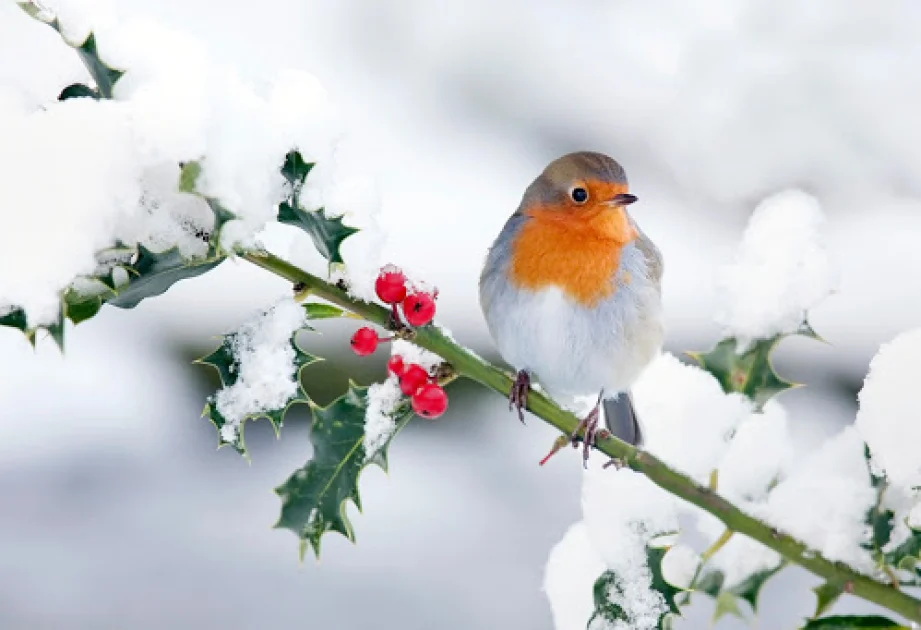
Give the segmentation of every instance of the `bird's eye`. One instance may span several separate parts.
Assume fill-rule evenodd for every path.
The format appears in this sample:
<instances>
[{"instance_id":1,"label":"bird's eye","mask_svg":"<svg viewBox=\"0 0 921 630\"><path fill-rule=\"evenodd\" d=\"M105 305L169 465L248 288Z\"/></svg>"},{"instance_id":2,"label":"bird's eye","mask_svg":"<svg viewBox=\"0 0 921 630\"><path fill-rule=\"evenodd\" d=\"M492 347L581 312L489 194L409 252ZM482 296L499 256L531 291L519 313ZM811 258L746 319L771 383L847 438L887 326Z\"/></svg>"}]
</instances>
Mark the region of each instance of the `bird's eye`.
<instances>
[{"instance_id":1,"label":"bird's eye","mask_svg":"<svg viewBox=\"0 0 921 630\"><path fill-rule=\"evenodd\" d=\"M571 197L573 201L580 204L585 203L588 199L589 195L586 189L582 187L574 187L570 192Z\"/></svg>"}]
</instances>

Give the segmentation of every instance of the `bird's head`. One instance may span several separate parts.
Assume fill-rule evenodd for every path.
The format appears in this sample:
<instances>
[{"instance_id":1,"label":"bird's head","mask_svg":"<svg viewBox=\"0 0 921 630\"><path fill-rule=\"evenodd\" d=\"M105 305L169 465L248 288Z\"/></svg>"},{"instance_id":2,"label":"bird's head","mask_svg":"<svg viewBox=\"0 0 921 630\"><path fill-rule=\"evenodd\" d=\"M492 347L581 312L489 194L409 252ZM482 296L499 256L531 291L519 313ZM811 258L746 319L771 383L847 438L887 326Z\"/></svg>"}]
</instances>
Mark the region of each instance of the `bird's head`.
<instances>
[{"instance_id":1,"label":"bird's head","mask_svg":"<svg viewBox=\"0 0 921 630\"><path fill-rule=\"evenodd\" d=\"M627 243L636 238L637 234L627 215L625 207L637 201L636 197L628 192L628 183L624 170L618 162L603 154L592 152L578 152L565 155L550 163L526 190L519 209L520 213L539 221L546 221L580 230L586 230L622 243Z\"/></svg>"}]
</instances>

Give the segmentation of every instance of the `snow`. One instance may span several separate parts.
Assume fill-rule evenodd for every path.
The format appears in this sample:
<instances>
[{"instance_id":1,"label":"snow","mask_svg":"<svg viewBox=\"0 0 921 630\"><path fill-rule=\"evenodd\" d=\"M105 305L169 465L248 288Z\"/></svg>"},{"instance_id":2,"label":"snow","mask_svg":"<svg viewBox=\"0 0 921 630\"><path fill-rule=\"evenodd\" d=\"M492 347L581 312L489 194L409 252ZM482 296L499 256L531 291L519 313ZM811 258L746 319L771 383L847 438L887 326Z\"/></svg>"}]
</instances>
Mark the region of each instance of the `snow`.
<instances>
[{"instance_id":1,"label":"snow","mask_svg":"<svg viewBox=\"0 0 921 630\"><path fill-rule=\"evenodd\" d=\"M661 567L664 579L673 586L684 589L689 587L700 564L701 559L698 553L692 548L684 543L670 547L663 557Z\"/></svg>"},{"instance_id":2,"label":"snow","mask_svg":"<svg viewBox=\"0 0 921 630\"><path fill-rule=\"evenodd\" d=\"M440 365L443 361L441 357L410 342L400 339L394 339L391 343L391 356L400 356L403 360L405 365L416 364L422 366L425 370L430 372L436 366Z\"/></svg>"},{"instance_id":3,"label":"snow","mask_svg":"<svg viewBox=\"0 0 921 630\"><path fill-rule=\"evenodd\" d=\"M543 589L550 603L555 630L584 630L594 610L593 591L594 583L607 568L593 547L588 535L584 522L580 521L571 526L560 541L551 550L544 574Z\"/></svg>"},{"instance_id":4,"label":"snow","mask_svg":"<svg viewBox=\"0 0 921 630\"><path fill-rule=\"evenodd\" d=\"M137 215L142 192L139 182L143 170L133 150L126 111L119 104L72 98L68 101L48 104L44 109L29 113L0 109L0 188L0 302L18 305L25 309L31 326L56 321L60 309L58 295L77 274L91 274L96 266L94 252L113 244L112 237L120 221Z\"/></svg>"},{"instance_id":5,"label":"snow","mask_svg":"<svg viewBox=\"0 0 921 630\"><path fill-rule=\"evenodd\" d=\"M241 326L235 333L232 349L235 360L237 381L233 384L218 391L214 399L217 410L227 422L222 429L222 437L229 442L236 442L240 424L247 418L284 408L300 389L291 337L306 324L306 315L302 306L289 297L278 302L275 306Z\"/></svg>"},{"instance_id":6,"label":"snow","mask_svg":"<svg viewBox=\"0 0 921 630\"><path fill-rule=\"evenodd\" d=\"M871 572L875 564L867 551L859 545L868 538L868 531L864 521L866 514L876 500L876 490L872 488L864 459L864 442L856 429L851 425L826 441L771 491L765 504L749 508L753 514L805 543L828 559L841 561L858 570Z\"/></svg>"},{"instance_id":7,"label":"snow","mask_svg":"<svg viewBox=\"0 0 921 630\"><path fill-rule=\"evenodd\" d=\"M737 252L735 261L722 269L719 275L717 322L723 326L725 336L738 339L740 349L747 347L752 340L770 338L778 334L793 332L802 324L808 311L831 293L837 284L837 273L826 250L823 232L824 217L817 199L799 190L787 190L771 196L761 202L752 215Z\"/></svg>"},{"instance_id":8,"label":"snow","mask_svg":"<svg viewBox=\"0 0 921 630\"><path fill-rule=\"evenodd\" d=\"M916 395L917 384L921 378L921 327L901 334L882 346L871 362L869 372L858 397L859 405L856 421L856 427L868 445L874 463L883 469L891 483L906 488L921 486L921 460L918 456L917 446L921 441L921 415L918 410Z\"/></svg>"},{"instance_id":9,"label":"snow","mask_svg":"<svg viewBox=\"0 0 921 630\"><path fill-rule=\"evenodd\" d=\"M651 589L651 573L647 563L647 545L656 537L679 530L675 499L643 476L628 469L614 470L595 467L586 471L583 479L582 498L583 516L589 540L607 567L617 578L617 585L610 595L611 600L622 608L629 621L628 627L643 630L656 628L659 617L668 609L662 595Z\"/></svg>"},{"instance_id":10,"label":"snow","mask_svg":"<svg viewBox=\"0 0 921 630\"><path fill-rule=\"evenodd\" d=\"M383 241L376 184L359 152L343 143L343 123L318 78L301 70L277 70L255 83L211 58L197 40L147 19L118 20L103 4L58 0L47 7L58 15L69 41L80 44L93 29L102 61L125 72L114 87L115 102L84 98L46 104L36 109L15 89L0 90L0 131L5 139L0 151L0 269L29 268L28 278L4 274L0 281L0 304L22 305L34 326L56 320L58 295L76 276L94 272L94 253L119 241L129 245L139 243L158 251L175 246L186 256L203 256L214 221L204 200L177 191L178 164L196 160L202 166L195 191L218 200L237 217L222 228L219 241L225 249L258 247L257 234L275 219L276 205L289 194L279 170L287 152L297 148L306 160L319 162L303 188L305 202L319 204L364 232L347 240L343 248L348 264L344 272L355 294L370 295ZM298 249L314 250L307 234L299 233Z\"/></svg>"},{"instance_id":11,"label":"snow","mask_svg":"<svg viewBox=\"0 0 921 630\"><path fill-rule=\"evenodd\" d=\"M777 400L770 400L764 407L761 413L753 413L739 424L718 466L719 492L731 499L758 501L766 498L769 486L787 474L793 464L793 445L787 427L787 412Z\"/></svg>"},{"instance_id":12,"label":"snow","mask_svg":"<svg viewBox=\"0 0 921 630\"><path fill-rule=\"evenodd\" d=\"M381 383L375 383L368 388L367 397L368 402L365 418L365 431L363 443L366 460L373 459L387 443L395 429L395 421L393 415L402 396L397 376L390 374L386 380Z\"/></svg>"},{"instance_id":13,"label":"snow","mask_svg":"<svg viewBox=\"0 0 921 630\"><path fill-rule=\"evenodd\" d=\"M632 388L634 404L643 427L647 450L701 482L705 482L727 448L727 441L735 427L752 412L752 403L740 394L726 395L716 379L702 368L680 362L674 355L666 352L659 354L643 372Z\"/></svg>"}]
</instances>

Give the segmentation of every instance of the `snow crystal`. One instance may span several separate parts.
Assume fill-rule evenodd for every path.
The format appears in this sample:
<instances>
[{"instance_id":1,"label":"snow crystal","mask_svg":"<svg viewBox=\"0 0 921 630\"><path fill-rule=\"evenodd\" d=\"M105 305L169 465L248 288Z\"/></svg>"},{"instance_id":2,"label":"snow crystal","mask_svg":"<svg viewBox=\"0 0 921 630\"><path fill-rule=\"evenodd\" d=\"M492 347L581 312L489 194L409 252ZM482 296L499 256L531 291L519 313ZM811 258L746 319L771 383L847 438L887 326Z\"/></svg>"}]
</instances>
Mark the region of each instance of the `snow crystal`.
<instances>
[{"instance_id":1,"label":"snow crystal","mask_svg":"<svg viewBox=\"0 0 921 630\"><path fill-rule=\"evenodd\" d=\"M640 630L656 628L658 618L668 609L662 595L651 589L651 573L647 563L647 543L658 535L679 530L674 498L645 477L628 469L616 470L592 468L583 476L582 503L584 520L589 540L607 566L617 577L617 586L609 596L623 609L633 628Z\"/></svg>"},{"instance_id":2,"label":"snow crystal","mask_svg":"<svg viewBox=\"0 0 921 630\"><path fill-rule=\"evenodd\" d=\"M543 588L550 603L555 630L584 630L594 610L593 591L594 584L607 568L593 547L586 530L585 524L580 521L570 527L562 539L550 552L544 575Z\"/></svg>"},{"instance_id":3,"label":"snow crystal","mask_svg":"<svg viewBox=\"0 0 921 630\"><path fill-rule=\"evenodd\" d=\"M390 374L386 380L381 383L376 383L370 386L367 393L368 404L365 416L365 428L363 444L366 459L372 459L386 444L395 430L395 422L392 414L395 410L402 396L397 376Z\"/></svg>"},{"instance_id":4,"label":"snow crystal","mask_svg":"<svg viewBox=\"0 0 921 630\"><path fill-rule=\"evenodd\" d=\"M663 557L661 567L664 579L673 586L685 589L689 587L699 566L701 558L690 546L679 544L670 548Z\"/></svg>"},{"instance_id":5,"label":"snow crystal","mask_svg":"<svg viewBox=\"0 0 921 630\"><path fill-rule=\"evenodd\" d=\"M781 404L771 399L760 413L754 413L738 426L724 456L720 462L718 480L720 493L732 499L755 501L764 499L771 484L779 480L790 467L793 456L793 448L787 428L787 414Z\"/></svg>"},{"instance_id":6,"label":"snow crystal","mask_svg":"<svg viewBox=\"0 0 921 630\"><path fill-rule=\"evenodd\" d=\"M721 270L718 282L720 307L715 319L724 327L726 335L737 338L741 347L746 347L753 339L764 339L796 330L805 319L806 312L827 296L836 287L837 275L826 251L822 232L824 217L817 201L806 193L796 190L788 190L765 199L752 214L734 262Z\"/></svg>"},{"instance_id":7,"label":"snow crystal","mask_svg":"<svg viewBox=\"0 0 921 630\"><path fill-rule=\"evenodd\" d=\"M918 456L917 446L921 441L921 415L918 411L915 388L921 376L921 328L900 334L890 342L882 346L871 362L870 369L858 398L859 406L856 421L856 427L868 445L874 462L882 468L892 483L907 488L921 485L921 460Z\"/></svg>"},{"instance_id":8,"label":"snow crystal","mask_svg":"<svg viewBox=\"0 0 921 630\"><path fill-rule=\"evenodd\" d=\"M262 314L240 327L236 332L232 347L236 363L236 383L220 390L215 397L216 408L228 424L237 427L247 417L282 408L297 394L299 386L295 362L295 352L291 344L293 334L306 324L305 312L302 306L292 299L284 299L267 312Z\"/></svg>"},{"instance_id":9,"label":"snow crystal","mask_svg":"<svg viewBox=\"0 0 921 630\"><path fill-rule=\"evenodd\" d=\"M750 414L752 407L750 401L740 394L726 395L715 378L699 367L685 364L669 353L662 353L646 368L632 388L634 404L643 427L647 450L674 466L702 481L706 480L727 448L727 442L735 426Z\"/></svg>"},{"instance_id":10,"label":"snow crystal","mask_svg":"<svg viewBox=\"0 0 921 630\"><path fill-rule=\"evenodd\" d=\"M771 491L765 504L752 507L749 511L805 543L829 559L843 561L858 570L870 571L874 563L866 550L860 547L860 543L866 541L868 532L864 521L867 511L875 502L876 492L871 486L864 458L864 443L855 427L848 427L828 440L792 473Z\"/></svg>"}]
</instances>

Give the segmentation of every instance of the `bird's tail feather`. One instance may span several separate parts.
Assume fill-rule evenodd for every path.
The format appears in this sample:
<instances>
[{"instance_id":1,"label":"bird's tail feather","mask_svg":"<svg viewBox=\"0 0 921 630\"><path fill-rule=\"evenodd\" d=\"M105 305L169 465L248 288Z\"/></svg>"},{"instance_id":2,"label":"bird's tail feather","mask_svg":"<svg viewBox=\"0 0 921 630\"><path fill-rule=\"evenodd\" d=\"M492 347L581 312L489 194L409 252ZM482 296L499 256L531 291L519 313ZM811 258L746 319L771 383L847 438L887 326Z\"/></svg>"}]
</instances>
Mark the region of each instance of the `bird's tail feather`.
<instances>
[{"instance_id":1,"label":"bird's tail feather","mask_svg":"<svg viewBox=\"0 0 921 630\"><path fill-rule=\"evenodd\" d=\"M643 437L632 400L629 392L623 392L614 399L604 399L603 406L606 427L616 437L635 446L642 446Z\"/></svg>"}]
</instances>

